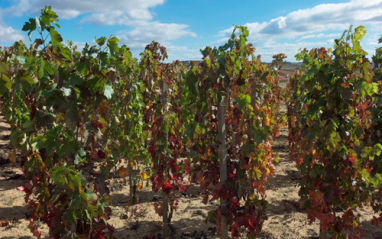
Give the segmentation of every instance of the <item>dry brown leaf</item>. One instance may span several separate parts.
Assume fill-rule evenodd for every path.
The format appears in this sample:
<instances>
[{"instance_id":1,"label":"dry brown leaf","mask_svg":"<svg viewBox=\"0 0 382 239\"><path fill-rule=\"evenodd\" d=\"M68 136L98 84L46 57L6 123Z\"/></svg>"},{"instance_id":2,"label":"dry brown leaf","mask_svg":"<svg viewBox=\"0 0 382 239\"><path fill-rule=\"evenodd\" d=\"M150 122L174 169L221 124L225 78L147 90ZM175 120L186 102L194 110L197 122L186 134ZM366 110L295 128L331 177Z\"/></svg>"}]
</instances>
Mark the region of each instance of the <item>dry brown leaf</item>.
<instances>
[{"instance_id":1,"label":"dry brown leaf","mask_svg":"<svg viewBox=\"0 0 382 239\"><path fill-rule=\"evenodd\" d=\"M6 227L10 225L10 222L6 221L0 221L0 227Z\"/></svg>"},{"instance_id":2,"label":"dry brown leaf","mask_svg":"<svg viewBox=\"0 0 382 239\"><path fill-rule=\"evenodd\" d=\"M16 150L14 150L9 154L9 158L10 162L15 163L16 161Z\"/></svg>"},{"instance_id":3,"label":"dry brown leaf","mask_svg":"<svg viewBox=\"0 0 382 239\"><path fill-rule=\"evenodd\" d=\"M129 172L128 168L126 168L123 166L117 170L117 172L119 176L120 177L122 178L127 176L129 173Z\"/></svg>"},{"instance_id":4,"label":"dry brown leaf","mask_svg":"<svg viewBox=\"0 0 382 239\"><path fill-rule=\"evenodd\" d=\"M140 191L142 189L143 185L144 184L140 183L137 185L137 190Z\"/></svg>"}]
</instances>

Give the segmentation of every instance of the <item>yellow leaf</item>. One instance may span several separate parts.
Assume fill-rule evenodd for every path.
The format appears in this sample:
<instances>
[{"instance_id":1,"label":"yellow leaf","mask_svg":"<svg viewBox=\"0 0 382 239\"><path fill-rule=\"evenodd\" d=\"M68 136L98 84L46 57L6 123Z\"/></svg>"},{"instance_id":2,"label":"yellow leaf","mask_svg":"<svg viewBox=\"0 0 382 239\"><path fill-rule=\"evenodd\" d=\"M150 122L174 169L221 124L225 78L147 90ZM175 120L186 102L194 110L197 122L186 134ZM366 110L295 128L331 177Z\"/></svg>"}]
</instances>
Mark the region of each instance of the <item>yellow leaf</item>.
<instances>
[{"instance_id":1,"label":"yellow leaf","mask_svg":"<svg viewBox=\"0 0 382 239\"><path fill-rule=\"evenodd\" d=\"M251 164L252 160L256 157L256 154L255 153L251 153L247 156L249 157L249 161L248 164Z\"/></svg>"},{"instance_id":2,"label":"yellow leaf","mask_svg":"<svg viewBox=\"0 0 382 239\"><path fill-rule=\"evenodd\" d=\"M270 126L270 118L267 114L265 121L266 119L266 126Z\"/></svg>"},{"instance_id":3,"label":"yellow leaf","mask_svg":"<svg viewBox=\"0 0 382 239\"><path fill-rule=\"evenodd\" d=\"M10 162L15 163L16 161L16 150L12 150L14 151L9 154L9 158Z\"/></svg>"},{"instance_id":4,"label":"yellow leaf","mask_svg":"<svg viewBox=\"0 0 382 239\"><path fill-rule=\"evenodd\" d=\"M279 164L280 157L278 152L276 152L275 155L274 159L273 157L273 162L277 164L278 162Z\"/></svg>"},{"instance_id":5,"label":"yellow leaf","mask_svg":"<svg viewBox=\"0 0 382 239\"><path fill-rule=\"evenodd\" d=\"M273 176L275 172L275 168L272 164L268 169L269 170L268 174L271 176Z\"/></svg>"},{"instance_id":6,"label":"yellow leaf","mask_svg":"<svg viewBox=\"0 0 382 239\"><path fill-rule=\"evenodd\" d=\"M137 185L137 190L140 191L142 189L143 185L144 184L140 183Z\"/></svg>"},{"instance_id":7,"label":"yellow leaf","mask_svg":"<svg viewBox=\"0 0 382 239\"><path fill-rule=\"evenodd\" d=\"M142 174L141 172L141 178L144 180L146 180L148 177L147 173L143 172Z\"/></svg>"},{"instance_id":8,"label":"yellow leaf","mask_svg":"<svg viewBox=\"0 0 382 239\"><path fill-rule=\"evenodd\" d=\"M130 162L130 166L133 168L137 166L137 162L132 160Z\"/></svg>"}]
</instances>

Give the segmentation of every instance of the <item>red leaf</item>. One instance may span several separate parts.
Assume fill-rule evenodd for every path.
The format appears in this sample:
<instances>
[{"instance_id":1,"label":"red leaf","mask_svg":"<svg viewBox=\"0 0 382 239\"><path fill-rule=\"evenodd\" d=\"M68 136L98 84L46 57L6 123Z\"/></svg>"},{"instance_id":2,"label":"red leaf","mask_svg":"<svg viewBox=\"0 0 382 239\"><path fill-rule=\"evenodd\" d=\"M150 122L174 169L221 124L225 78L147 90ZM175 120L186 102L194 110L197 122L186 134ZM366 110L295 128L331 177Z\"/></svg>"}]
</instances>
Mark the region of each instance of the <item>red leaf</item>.
<instances>
[{"instance_id":1,"label":"red leaf","mask_svg":"<svg viewBox=\"0 0 382 239\"><path fill-rule=\"evenodd\" d=\"M239 237L239 233L238 229L239 227L237 223L235 223L231 228L232 239L233 238Z\"/></svg>"},{"instance_id":2,"label":"red leaf","mask_svg":"<svg viewBox=\"0 0 382 239\"><path fill-rule=\"evenodd\" d=\"M166 49L166 47L161 46L160 49L162 55L165 53Z\"/></svg>"},{"instance_id":3,"label":"red leaf","mask_svg":"<svg viewBox=\"0 0 382 239\"><path fill-rule=\"evenodd\" d=\"M29 184L31 183L27 183L25 184L23 185L25 186L21 186L17 187L17 190L22 191L24 191L26 193L25 200L26 204L28 201L29 197L32 193L33 185Z\"/></svg>"},{"instance_id":4,"label":"red leaf","mask_svg":"<svg viewBox=\"0 0 382 239\"><path fill-rule=\"evenodd\" d=\"M232 208L236 208L240 206L240 202L235 198L233 198L231 202L231 206Z\"/></svg>"},{"instance_id":5,"label":"red leaf","mask_svg":"<svg viewBox=\"0 0 382 239\"><path fill-rule=\"evenodd\" d=\"M175 162L175 160L173 160L172 162L171 160L170 166L171 164L171 168L173 169L173 172L177 172L178 171L178 167Z\"/></svg>"},{"instance_id":6,"label":"red leaf","mask_svg":"<svg viewBox=\"0 0 382 239\"><path fill-rule=\"evenodd\" d=\"M349 153L348 154L349 159L348 157L348 159L351 164L351 166L354 166L357 156L355 154Z\"/></svg>"},{"instance_id":7,"label":"red leaf","mask_svg":"<svg viewBox=\"0 0 382 239\"><path fill-rule=\"evenodd\" d=\"M186 174L190 174L190 166L187 162L186 167Z\"/></svg>"},{"instance_id":8,"label":"red leaf","mask_svg":"<svg viewBox=\"0 0 382 239\"><path fill-rule=\"evenodd\" d=\"M40 238L41 238L41 232L38 231L38 224L36 224L33 220L32 218L31 221L28 227L29 227L31 231L33 234L33 236Z\"/></svg>"},{"instance_id":9,"label":"red leaf","mask_svg":"<svg viewBox=\"0 0 382 239\"><path fill-rule=\"evenodd\" d=\"M104 152L100 150L98 150L97 154L98 158L102 159L106 158L106 156L105 152Z\"/></svg>"},{"instance_id":10,"label":"red leaf","mask_svg":"<svg viewBox=\"0 0 382 239\"><path fill-rule=\"evenodd\" d=\"M318 191L314 191L309 193L309 197L312 203L312 207L315 207L321 205L323 202L324 204L324 198L322 193Z\"/></svg>"},{"instance_id":11,"label":"red leaf","mask_svg":"<svg viewBox=\"0 0 382 239\"><path fill-rule=\"evenodd\" d=\"M20 69L19 71L21 74L25 74L29 72L28 71L24 69Z\"/></svg>"},{"instance_id":12,"label":"red leaf","mask_svg":"<svg viewBox=\"0 0 382 239\"><path fill-rule=\"evenodd\" d=\"M163 184L162 189L166 194L169 194L172 190L173 188L170 182L168 181L167 181Z\"/></svg>"},{"instance_id":13,"label":"red leaf","mask_svg":"<svg viewBox=\"0 0 382 239\"><path fill-rule=\"evenodd\" d=\"M152 142L149 147L148 150L148 151L154 159L155 157L156 159L156 147L155 142Z\"/></svg>"},{"instance_id":14,"label":"red leaf","mask_svg":"<svg viewBox=\"0 0 382 239\"><path fill-rule=\"evenodd\" d=\"M328 214L321 218L322 227L321 230L326 231L327 231L327 230L332 223L333 223L335 218L334 217L332 214Z\"/></svg>"}]
</instances>

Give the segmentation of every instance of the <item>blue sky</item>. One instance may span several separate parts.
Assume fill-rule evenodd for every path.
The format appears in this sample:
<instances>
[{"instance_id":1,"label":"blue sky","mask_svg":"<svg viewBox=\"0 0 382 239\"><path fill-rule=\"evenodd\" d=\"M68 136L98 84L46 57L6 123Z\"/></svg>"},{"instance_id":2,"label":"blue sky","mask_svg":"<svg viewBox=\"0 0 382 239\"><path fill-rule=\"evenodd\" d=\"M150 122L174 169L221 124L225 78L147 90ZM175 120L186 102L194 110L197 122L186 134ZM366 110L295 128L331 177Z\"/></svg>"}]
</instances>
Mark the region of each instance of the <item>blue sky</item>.
<instances>
[{"instance_id":1,"label":"blue sky","mask_svg":"<svg viewBox=\"0 0 382 239\"><path fill-rule=\"evenodd\" d=\"M246 25L250 32L249 40L253 43L256 49L256 55L261 55L263 61L271 61L273 55L279 53L286 53L288 61L295 61L294 56L300 49L318 47L332 47L334 38L339 38L350 25L366 25L367 34L362 42L363 48L372 56L378 46L378 40L382 33L382 0L269 0L265 1L255 0L230 1L226 0L103 0L96 1L89 0L0 0L0 45L9 46L15 41L20 40L29 43L26 33L20 30L24 24L29 18L39 16L41 8L48 4L59 14L61 27L59 31L63 36L64 40L71 40L81 48L86 43L95 44L94 37L108 36L113 35L118 37L122 43L129 46L137 58L147 44L154 40L166 47L169 55L169 60L201 60L200 48L207 46L217 46L223 44L231 34L233 25Z\"/></svg>"}]
</instances>

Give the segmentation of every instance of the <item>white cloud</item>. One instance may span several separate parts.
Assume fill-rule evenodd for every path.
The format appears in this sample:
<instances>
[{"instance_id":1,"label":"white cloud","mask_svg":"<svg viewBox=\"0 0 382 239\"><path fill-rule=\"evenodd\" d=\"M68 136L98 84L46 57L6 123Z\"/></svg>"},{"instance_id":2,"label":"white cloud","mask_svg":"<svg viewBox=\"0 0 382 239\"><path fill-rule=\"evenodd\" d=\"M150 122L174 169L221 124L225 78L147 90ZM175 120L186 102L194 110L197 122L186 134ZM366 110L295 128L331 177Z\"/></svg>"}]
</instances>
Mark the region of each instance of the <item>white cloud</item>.
<instances>
[{"instance_id":1,"label":"white cloud","mask_svg":"<svg viewBox=\"0 0 382 239\"><path fill-rule=\"evenodd\" d=\"M0 8L0 42L2 43L19 41L20 40L24 40L25 38L23 34L18 30L15 30L15 29L11 27L6 25L2 20L3 13L3 9Z\"/></svg>"},{"instance_id":2,"label":"white cloud","mask_svg":"<svg viewBox=\"0 0 382 239\"><path fill-rule=\"evenodd\" d=\"M311 32L315 32L331 30L345 29L351 24L356 25L370 23L380 23L382 20L382 0L374 0L366 1L354 0L350 2L334 4L321 4L309 9L305 9L292 12L286 16L273 19L261 30L261 33L271 35L287 37L293 37Z\"/></svg>"},{"instance_id":3,"label":"white cloud","mask_svg":"<svg viewBox=\"0 0 382 239\"><path fill-rule=\"evenodd\" d=\"M162 44L166 44L170 40L174 40L184 36L196 37L196 34L187 29L188 27L187 25L179 24L168 24L157 22L141 22L136 25L134 29L130 31L121 31L117 33L117 37L125 44L132 48L141 48L145 46L154 40Z\"/></svg>"},{"instance_id":4,"label":"white cloud","mask_svg":"<svg viewBox=\"0 0 382 239\"><path fill-rule=\"evenodd\" d=\"M138 9L134 10L131 10L127 12L119 10L114 10L105 12L101 12L93 13L82 18L80 22L81 23L89 23L97 25L135 25L136 22L143 21L148 21L152 19L151 13L145 9Z\"/></svg>"},{"instance_id":5,"label":"white cloud","mask_svg":"<svg viewBox=\"0 0 382 239\"><path fill-rule=\"evenodd\" d=\"M174 46L176 45L169 44L166 48L167 50L169 61L180 60L180 61L197 60L201 60L202 56L199 49L191 49L187 47L183 46Z\"/></svg>"},{"instance_id":6,"label":"white cloud","mask_svg":"<svg viewBox=\"0 0 382 239\"><path fill-rule=\"evenodd\" d=\"M352 0L345 3L321 4L311 8L298 10L291 12L285 16L281 16L262 23L256 22L245 24L250 32L249 39L257 49L257 54L261 54L265 61L270 61L272 55L282 52L288 55L288 60L294 61L293 56L297 53L299 49L317 47L332 47L333 43L333 38L338 38L342 35L343 31L348 29L350 25L364 25L368 26L369 34L371 33L372 37L365 37L365 42L376 44L378 37L377 31L381 33L382 27L378 27L382 24L382 0ZM213 43L214 44L225 42L232 32L232 27L219 32L219 36L223 38ZM292 39L294 44L286 43L280 43L281 41L288 42ZM321 40L329 38L323 41ZM309 39L309 42L305 41Z\"/></svg>"},{"instance_id":7,"label":"white cloud","mask_svg":"<svg viewBox=\"0 0 382 239\"><path fill-rule=\"evenodd\" d=\"M321 34L312 34L306 35L301 37L301 39L310 39L315 38L313 39L322 38L331 38L335 37L337 38L341 37L341 34L337 33L329 34L319 33Z\"/></svg>"},{"instance_id":8,"label":"white cloud","mask_svg":"<svg viewBox=\"0 0 382 239\"><path fill-rule=\"evenodd\" d=\"M13 42L21 40L23 40L26 38L19 32L21 31L16 30L11 27L3 25L0 21L0 42Z\"/></svg>"},{"instance_id":9,"label":"white cloud","mask_svg":"<svg viewBox=\"0 0 382 239\"><path fill-rule=\"evenodd\" d=\"M124 22L120 20L121 17L125 19L127 18L133 21L136 20L152 20L152 15L148 9L163 4L166 0L100 0L96 1L92 0L58 0L54 1L48 0L17 0L15 5L6 9L7 14L19 16L26 12L38 13L44 6L52 6L53 10L56 11L59 16L64 19L72 19L84 14L87 15L82 18L82 22L88 22L94 24L104 25L117 24L128 24L128 22ZM104 22L99 21L99 18L104 19L108 20Z\"/></svg>"},{"instance_id":10,"label":"white cloud","mask_svg":"<svg viewBox=\"0 0 382 239\"><path fill-rule=\"evenodd\" d=\"M333 38L339 38L343 31L349 28L349 25L367 25L368 33L364 40L369 50L377 47L379 37L382 32L382 0L350 0L344 3L321 4L311 8L297 10L264 22L253 22L245 24L250 32L249 39L257 49L257 53L263 54L263 60L270 61L272 55L283 51L289 56L288 60L293 61L293 57L300 48L319 47L332 47ZM187 57L196 59L200 58L199 50L173 45L171 41L184 37L197 37L188 25L173 23L163 23L154 18L153 8L165 4L166 0L57 0L14 0L14 5L1 11L0 16L24 16L25 14L37 16L42 8L46 5L51 5L61 19L72 19L81 24L106 25L119 25L119 29L126 29L113 34L121 39L121 42L129 46L134 50L141 50L153 40L157 41L168 48L169 56L180 59ZM23 36L17 31L0 22L0 41L7 39L19 39ZM218 32L219 39L209 44L213 46L224 44L232 33L233 27Z\"/></svg>"},{"instance_id":11,"label":"white cloud","mask_svg":"<svg viewBox=\"0 0 382 239\"><path fill-rule=\"evenodd\" d=\"M53 1L49 0L17 0L17 4L4 10L9 15L15 15L14 13L18 9L19 14L26 13L33 13L39 16L39 11L46 5L50 5L60 18L69 19L78 18L78 22L81 24L106 25L117 25L129 27L133 29L120 31L115 34L121 41L133 49L141 49L154 40L164 44L169 45L169 41L177 39L186 36L194 37L197 35L190 30L188 25L172 23L163 23L153 20L152 8L165 3L165 0L100 0L96 1L92 0L57 0Z\"/></svg>"},{"instance_id":12,"label":"white cloud","mask_svg":"<svg viewBox=\"0 0 382 239\"><path fill-rule=\"evenodd\" d=\"M19 17L23 15L23 13L29 10L31 6L30 5L30 0L18 0L16 4L8 8L3 9L1 13L3 15L8 15L15 16Z\"/></svg>"}]
</instances>

